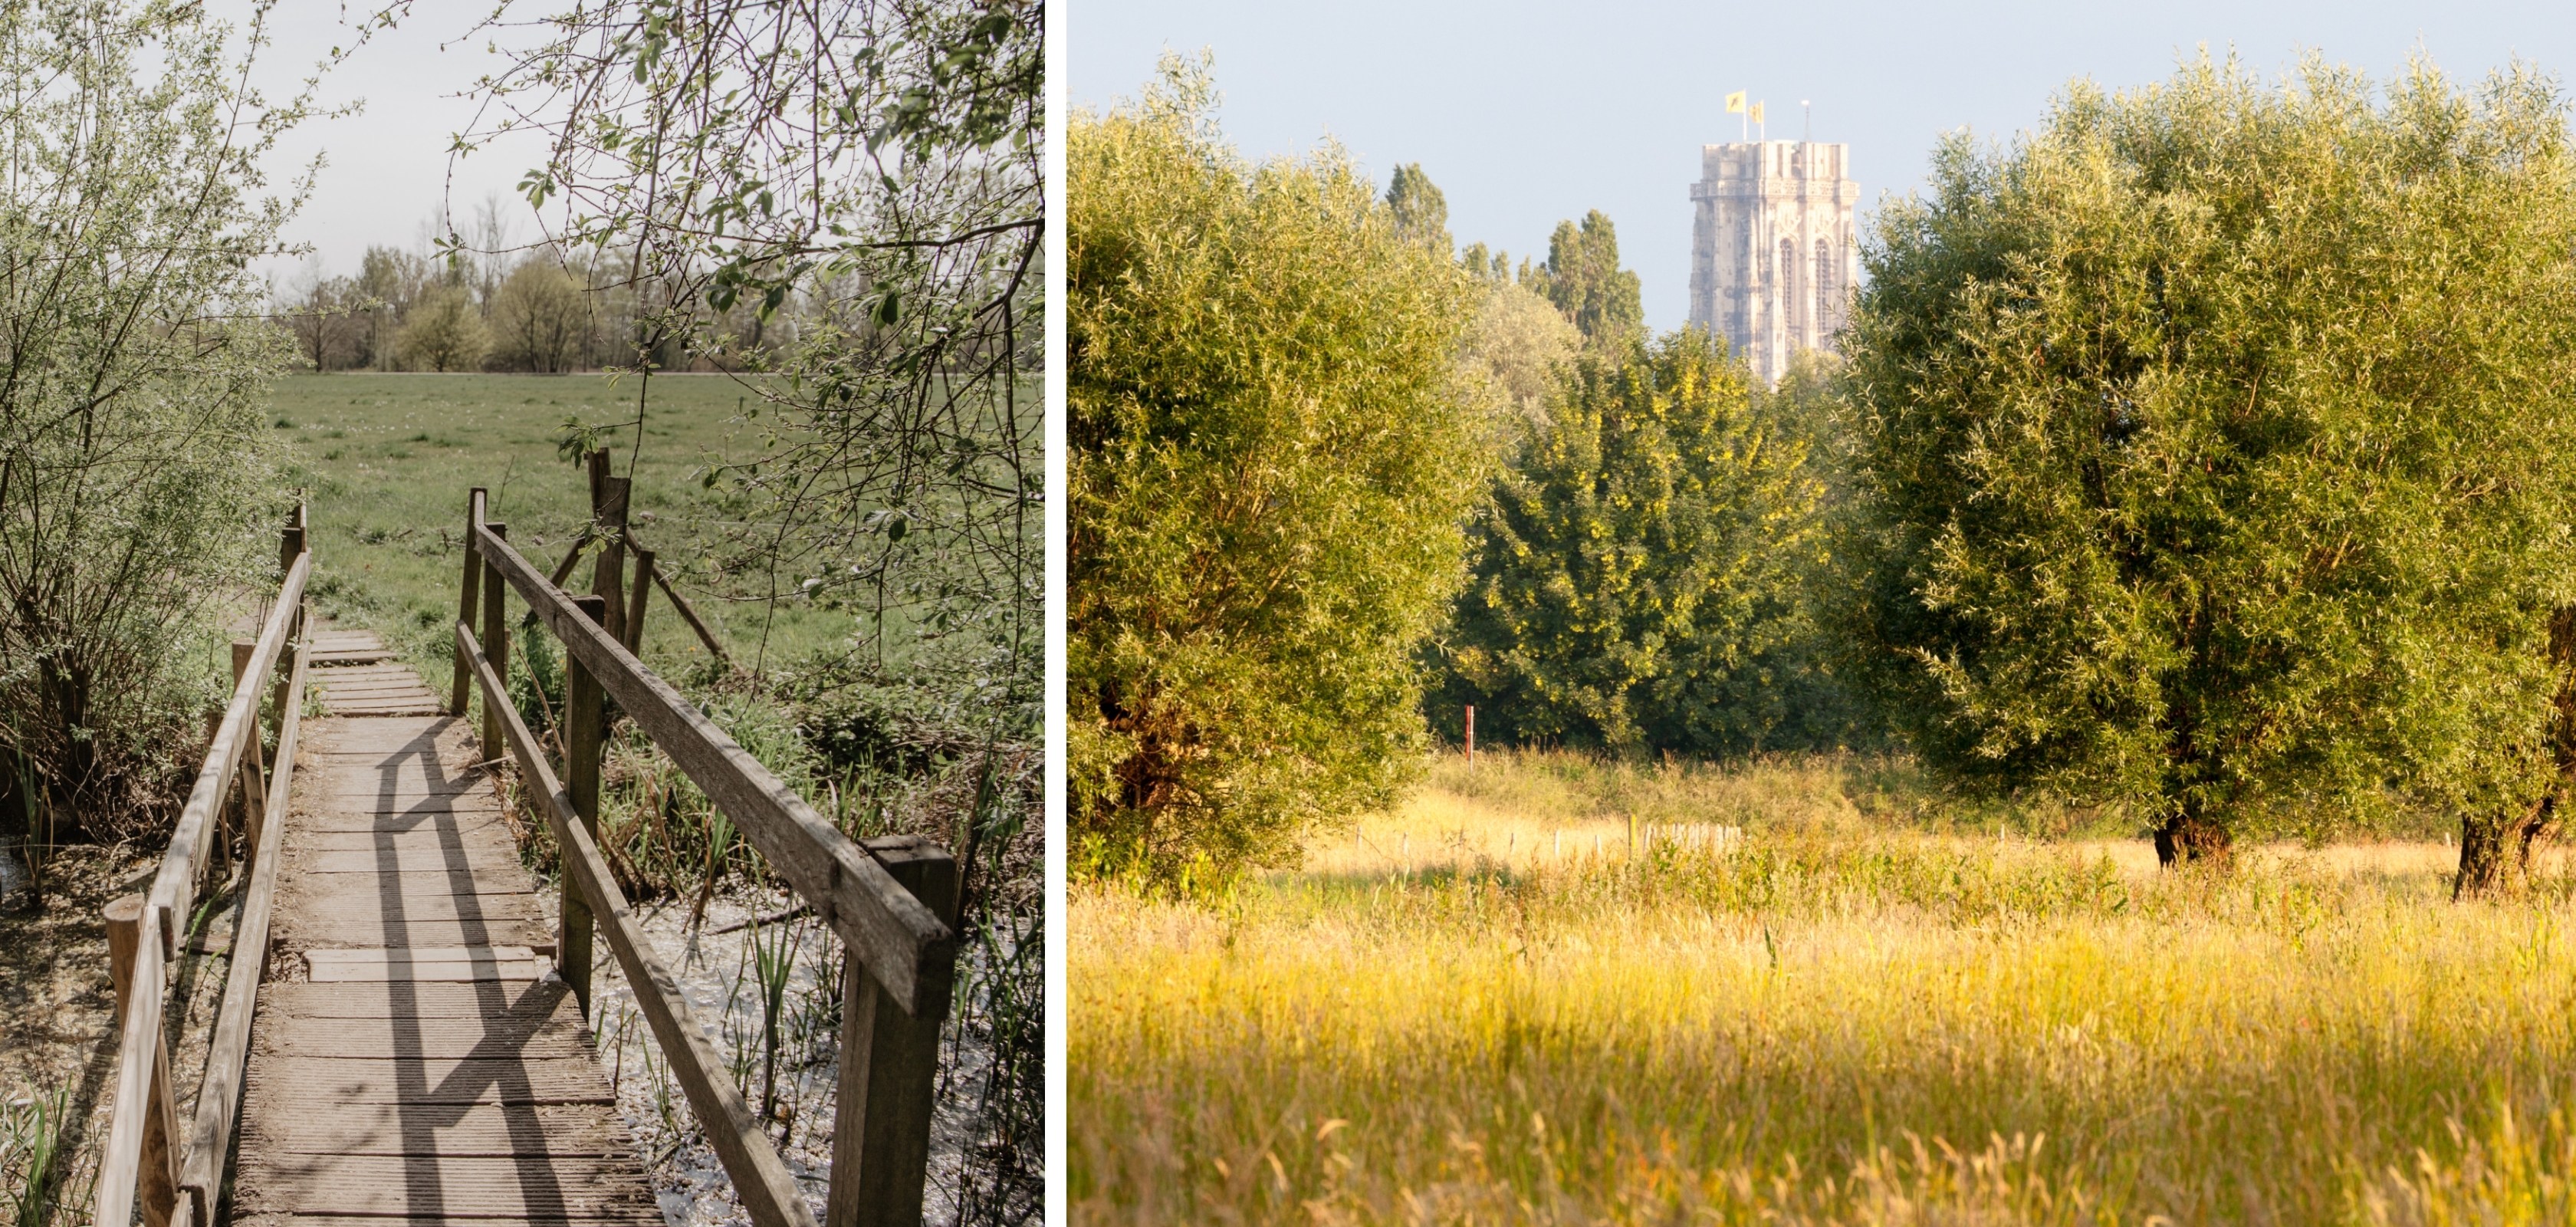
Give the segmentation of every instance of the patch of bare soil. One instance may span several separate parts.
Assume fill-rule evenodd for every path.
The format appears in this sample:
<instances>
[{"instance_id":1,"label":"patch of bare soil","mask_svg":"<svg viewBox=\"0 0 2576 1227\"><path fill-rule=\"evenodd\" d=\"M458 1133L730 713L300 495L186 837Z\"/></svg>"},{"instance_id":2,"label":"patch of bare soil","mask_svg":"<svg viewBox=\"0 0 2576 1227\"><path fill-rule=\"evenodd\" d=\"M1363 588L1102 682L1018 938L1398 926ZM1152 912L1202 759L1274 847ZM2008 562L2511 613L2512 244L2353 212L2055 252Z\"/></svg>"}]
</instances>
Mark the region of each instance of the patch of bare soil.
<instances>
[{"instance_id":1,"label":"patch of bare soil","mask_svg":"<svg viewBox=\"0 0 2576 1227\"><path fill-rule=\"evenodd\" d=\"M0 1116L0 1199L13 1221L43 1226L84 1221L97 1176L96 1160L110 1123L118 1037L113 1030L114 1000L103 911L112 899L145 889L160 858L128 847L74 846L56 849L43 867L41 882L20 883L24 864L10 848L9 910L0 911ZM211 1025L228 969L229 937L236 902L218 870L170 983L164 1034L171 1045L174 1096L183 1120L193 1112ZM40 1117L55 1150L46 1182L46 1205L32 1218L20 1213L18 1202L29 1185Z\"/></svg>"}]
</instances>

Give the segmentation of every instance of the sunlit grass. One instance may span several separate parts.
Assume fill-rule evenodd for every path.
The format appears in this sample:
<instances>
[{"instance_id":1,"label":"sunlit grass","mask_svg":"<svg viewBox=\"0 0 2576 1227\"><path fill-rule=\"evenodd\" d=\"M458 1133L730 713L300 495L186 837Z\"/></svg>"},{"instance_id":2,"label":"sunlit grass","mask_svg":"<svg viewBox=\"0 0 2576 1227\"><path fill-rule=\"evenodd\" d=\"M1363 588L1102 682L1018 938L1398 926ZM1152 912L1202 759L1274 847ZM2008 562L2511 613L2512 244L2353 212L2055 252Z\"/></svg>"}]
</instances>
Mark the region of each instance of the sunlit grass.
<instances>
[{"instance_id":1,"label":"sunlit grass","mask_svg":"<svg viewBox=\"0 0 2576 1227\"><path fill-rule=\"evenodd\" d=\"M1627 816L1602 816L1596 787L1551 793L1563 764L1492 761L1482 786L1462 791L1448 766L1401 811L1319 839L1306 866L1195 904L1149 900L1109 884L1076 887L1069 952L1071 1189L1084 1222L1568 1222L2564 1222L2576 1152L2564 1114L2576 1100L2576 962L2562 858L2546 858L2538 890L2506 903L2450 904L2451 849L2437 843L2250 848L2234 876L2160 873L2140 840L2048 841L1834 800L1849 764L1773 764L1774 777L1670 787L1632 845ZM1744 829L1732 846L1668 832L1718 824ZM1802 818L1719 804L1729 788Z\"/></svg>"}]
</instances>

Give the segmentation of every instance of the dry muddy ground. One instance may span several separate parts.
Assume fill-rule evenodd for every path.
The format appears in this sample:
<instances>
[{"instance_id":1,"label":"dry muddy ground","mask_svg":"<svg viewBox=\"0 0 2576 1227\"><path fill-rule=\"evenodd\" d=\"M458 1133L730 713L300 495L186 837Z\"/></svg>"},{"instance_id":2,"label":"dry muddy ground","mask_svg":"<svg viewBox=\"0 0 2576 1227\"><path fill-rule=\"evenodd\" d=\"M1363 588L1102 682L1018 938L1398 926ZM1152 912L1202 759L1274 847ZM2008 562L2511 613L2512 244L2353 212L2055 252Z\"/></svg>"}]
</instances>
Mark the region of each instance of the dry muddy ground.
<instances>
[{"instance_id":1,"label":"dry muddy ground","mask_svg":"<svg viewBox=\"0 0 2576 1227\"><path fill-rule=\"evenodd\" d=\"M55 850L42 867L41 884L28 882L20 851L6 848L7 868L0 873L0 1005L0 1213L13 1223L74 1223L84 1218L96 1177L96 1156L108 1127L115 1069L114 999L102 909L118 896L144 890L159 858L120 847L70 846ZM218 887L173 975L165 1027L173 1039L173 1089L183 1120L191 1113L203 1068L208 1030L228 966L232 898L227 887ZM31 1217L23 1206L39 1173L46 1205Z\"/></svg>"}]
</instances>

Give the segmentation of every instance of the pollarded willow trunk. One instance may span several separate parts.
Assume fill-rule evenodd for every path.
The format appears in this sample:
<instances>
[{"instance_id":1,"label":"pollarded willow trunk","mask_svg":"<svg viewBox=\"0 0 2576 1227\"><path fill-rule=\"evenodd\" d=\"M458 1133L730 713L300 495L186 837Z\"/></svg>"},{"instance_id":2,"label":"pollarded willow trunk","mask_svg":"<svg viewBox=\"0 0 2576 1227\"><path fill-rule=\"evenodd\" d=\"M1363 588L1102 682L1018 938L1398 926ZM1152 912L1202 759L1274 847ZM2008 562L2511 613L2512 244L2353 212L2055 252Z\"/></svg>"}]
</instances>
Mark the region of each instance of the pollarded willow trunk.
<instances>
[{"instance_id":1,"label":"pollarded willow trunk","mask_svg":"<svg viewBox=\"0 0 2576 1227\"><path fill-rule=\"evenodd\" d=\"M2576 606L2557 608L2551 619L2547 653L2559 679L2547 732L2547 743L2555 778L2551 787L2527 809L2463 817L2460 861L2454 885L2454 900L2486 896L2527 881L2534 844L2556 833L2560 795L2576 783Z\"/></svg>"},{"instance_id":2,"label":"pollarded willow trunk","mask_svg":"<svg viewBox=\"0 0 2576 1227\"><path fill-rule=\"evenodd\" d=\"M2490 895L2499 891L2520 877L2518 859L2511 854L2521 815L2509 811L2465 816L2462 821L2459 863L2454 885L2454 900Z\"/></svg>"},{"instance_id":3,"label":"pollarded willow trunk","mask_svg":"<svg viewBox=\"0 0 2576 1227\"><path fill-rule=\"evenodd\" d=\"M2161 867L2170 868L2183 863L2223 870L2232 867L2232 836L2224 826L2212 820L2195 804L2187 804L2182 811L2165 820L2155 831L2154 842Z\"/></svg>"}]
</instances>

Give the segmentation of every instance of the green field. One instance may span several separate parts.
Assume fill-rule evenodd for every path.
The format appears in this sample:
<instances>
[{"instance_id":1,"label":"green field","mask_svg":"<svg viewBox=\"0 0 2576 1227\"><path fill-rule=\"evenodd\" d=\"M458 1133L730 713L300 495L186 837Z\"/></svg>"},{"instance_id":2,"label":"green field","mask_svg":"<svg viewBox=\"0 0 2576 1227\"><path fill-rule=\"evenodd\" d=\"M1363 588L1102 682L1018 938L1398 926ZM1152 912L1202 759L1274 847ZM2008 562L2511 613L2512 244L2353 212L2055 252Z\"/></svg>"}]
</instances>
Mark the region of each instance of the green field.
<instances>
[{"instance_id":1,"label":"green field","mask_svg":"<svg viewBox=\"0 0 2576 1227\"><path fill-rule=\"evenodd\" d=\"M476 485L490 490L490 518L508 523L511 541L533 561L550 568L589 516L583 471L557 457L557 439L568 415L593 423L634 420L637 382L597 376L385 374L342 373L282 377L273 391L276 429L291 442L293 480L308 489L317 565L315 595L324 613L341 625L376 628L440 691L450 678L449 625L455 615L467 492ZM766 574L717 583L712 573L728 512L696 479L706 466L758 444L758 435L735 422L746 394L723 376L656 376L651 385L640 452L632 428L617 433L616 462L622 474L633 457L633 529L745 668L776 664L848 638L857 625L850 614L791 599L770 603ZM647 622L643 659L675 678L707 656L657 592ZM800 576L780 575L779 591L793 594ZM586 589L587 562L566 587Z\"/></svg>"}]
</instances>

